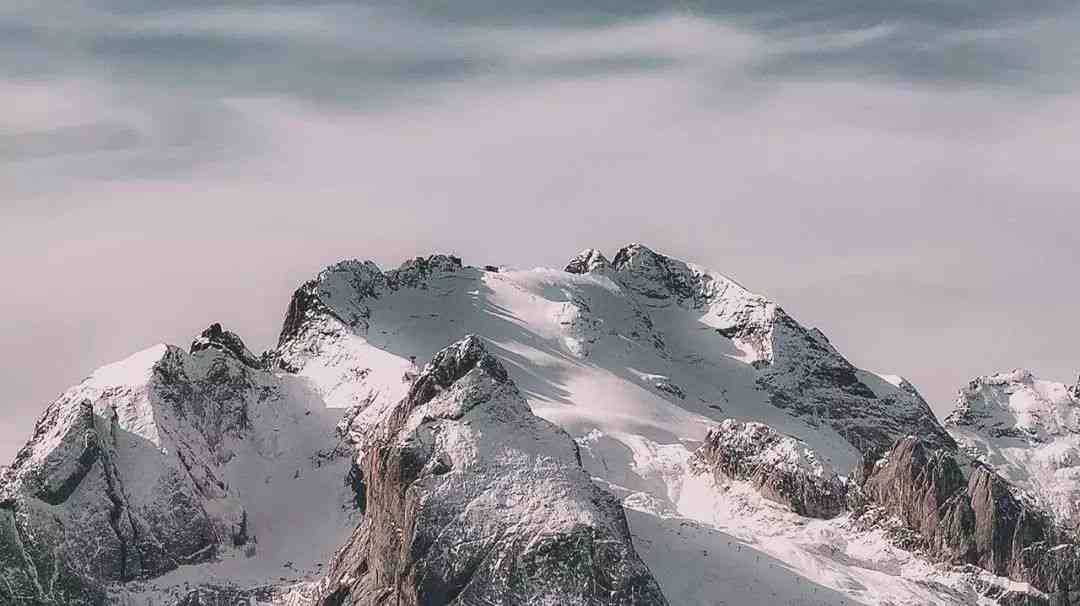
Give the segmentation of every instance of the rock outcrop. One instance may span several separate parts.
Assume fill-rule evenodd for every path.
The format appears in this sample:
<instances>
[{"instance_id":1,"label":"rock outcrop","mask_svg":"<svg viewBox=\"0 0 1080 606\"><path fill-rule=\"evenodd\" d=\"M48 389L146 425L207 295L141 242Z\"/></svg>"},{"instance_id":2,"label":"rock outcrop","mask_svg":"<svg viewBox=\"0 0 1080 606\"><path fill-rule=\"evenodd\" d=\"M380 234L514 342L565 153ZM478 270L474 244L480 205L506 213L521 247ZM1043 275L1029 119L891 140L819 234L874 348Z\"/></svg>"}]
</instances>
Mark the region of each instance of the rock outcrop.
<instances>
[{"instance_id":1,"label":"rock outcrop","mask_svg":"<svg viewBox=\"0 0 1080 606\"><path fill-rule=\"evenodd\" d=\"M831 518L846 510L846 485L828 464L820 460L814 451L805 443L795 438L781 434L764 424L727 419L708 433L703 444L695 454L695 467L700 471L710 472L715 476L748 481L765 497L787 506L800 515L817 518Z\"/></svg>"},{"instance_id":2,"label":"rock outcrop","mask_svg":"<svg viewBox=\"0 0 1080 606\"><path fill-rule=\"evenodd\" d=\"M605 256L599 251L591 248L584 250L572 259L565 268L565 272L577 274L585 274L590 272L607 270L611 268L611 264Z\"/></svg>"},{"instance_id":3,"label":"rock outcrop","mask_svg":"<svg viewBox=\"0 0 1080 606\"><path fill-rule=\"evenodd\" d=\"M252 368L261 368L261 361L245 345L239 336L222 328L221 324L214 323L200 334L192 343L188 351L192 354L208 349L216 349L223 352L229 353L244 364Z\"/></svg>"},{"instance_id":4,"label":"rock outcrop","mask_svg":"<svg viewBox=\"0 0 1080 606\"><path fill-rule=\"evenodd\" d=\"M206 499L225 498L224 490L217 485L209 464L192 443L171 441L153 421L152 410L177 397L197 399L194 386L182 379L185 355L177 349L161 347L147 353L139 370L146 373L127 386L96 375L54 402L39 421L30 442L17 455L5 490L5 509L11 515L2 552L24 553L23 559L31 565L5 570L5 579L20 600L38 600L59 604L94 604L101 594L100 585L155 576L180 565L212 556L220 532L229 522L211 518L204 507ZM178 420L187 416L189 410L175 409Z\"/></svg>"},{"instance_id":5,"label":"rock outcrop","mask_svg":"<svg viewBox=\"0 0 1080 606\"><path fill-rule=\"evenodd\" d=\"M364 449L360 485L366 494L364 519L332 563L319 600L322 606L483 604L658 605L666 603L654 579L634 551L620 502L594 485L581 467L575 443L565 432L534 415L500 363L488 353L479 338L469 337L436 354Z\"/></svg>"},{"instance_id":6,"label":"rock outcrop","mask_svg":"<svg viewBox=\"0 0 1080 606\"><path fill-rule=\"evenodd\" d=\"M876 461L869 457L864 467L853 474L853 499L856 516L869 507L876 507L900 519L921 537L924 549L934 557L955 564L970 564L1011 579L1029 582L1042 593L1053 596L1065 591L1073 600L1080 596L1071 594L1080 579L1077 556L1080 550L1075 538L1054 525L1052 518L984 464L964 461L962 455L942 450L930 450L919 438L909 437L898 441L884 456Z\"/></svg>"}]
</instances>

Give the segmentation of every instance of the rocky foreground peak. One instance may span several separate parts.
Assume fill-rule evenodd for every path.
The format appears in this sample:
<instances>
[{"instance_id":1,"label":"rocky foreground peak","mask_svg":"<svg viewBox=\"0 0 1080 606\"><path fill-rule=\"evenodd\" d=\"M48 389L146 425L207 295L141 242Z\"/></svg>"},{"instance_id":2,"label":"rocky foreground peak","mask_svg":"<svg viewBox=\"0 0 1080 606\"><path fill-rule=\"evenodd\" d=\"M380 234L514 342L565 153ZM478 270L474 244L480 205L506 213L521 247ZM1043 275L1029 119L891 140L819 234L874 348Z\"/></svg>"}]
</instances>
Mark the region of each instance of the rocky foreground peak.
<instances>
[{"instance_id":1,"label":"rocky foreground peak","mask_svg":"<svg viewBox=\"0 0 1080 606\"><path fill-rule=\"evenodd\" d=\"M320 590L319 604L330 606L394 603L404 605L480 604L657 605L667 604L655 580L633 550L626 520L617 500L594 485L581 466L575 443L563 430L535 416L503 368L476 337L470 336L436 353L406 396L384 419L385 434L367 449L357 473L365 507L363 520L333 562Z\"/></svg>"},{"instance_id":2,"label":"rocky foreground peak","mask_svg":"<svg viewBox=\"0 0 1080 606\"><path fill-rule=\"evenodd\" d=\"M500 383L509 381L507 372L494 356L487 352L481 339L475 335L469 335L460 341L436 353L417 378L409 392L408 398L414 407L425 404L443 390L449 387L473 370L478 370Z\"/></svg>"}]
</instances>

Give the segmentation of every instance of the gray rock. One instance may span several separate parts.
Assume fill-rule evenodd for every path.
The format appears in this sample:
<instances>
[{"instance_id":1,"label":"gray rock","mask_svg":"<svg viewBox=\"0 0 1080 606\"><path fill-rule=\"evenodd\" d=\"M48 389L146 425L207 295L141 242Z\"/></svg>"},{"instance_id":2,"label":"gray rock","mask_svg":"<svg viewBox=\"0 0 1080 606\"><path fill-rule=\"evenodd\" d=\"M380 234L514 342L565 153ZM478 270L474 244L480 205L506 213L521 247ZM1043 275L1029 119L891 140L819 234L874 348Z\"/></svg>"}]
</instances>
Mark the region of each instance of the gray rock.
<instances>
[{"instance_id":1,"label":"gray rock","mask_svg":"<svg viewBox=\"0 0 1080 606\"><path fill-rule=\"evenodd\" d=\"M928 449L919 438L908 437L898 441L878 462L869 462L852 476L863 506L874 505L899 518L921 536L925 548L931 556L956 564L972 564L998 575L1028 583L1052 597L1052 602L1031 602L1035 597L1017 595L1002 598L1001 604L1063 604L1077 596L1072 588L1080 588L1080 547L1072 536L1054 525L1050 517L984 464L964 461L954 452Z\"/></svg>"},{"instance_id":2,"label":"gray rock","mask_svg":"<svg viewBox=\"0 0 1080 606\"><path fill-rule=\"evenodd\" d=\"M254 368L261 368L261 362L244 344L239 336L222 328L221 324L214 323L200 334L192 343L188 351L192 354L208 349L215 349L230 354L247 366Z\"/></svg>"},{"instance_id":3,"label":"gray rock","mask_svg":"<svg viewBox=\"0 0 1080 606\"><path fill-rule=\"evenodd\" d=\"M574 605L666 605L655 580L634 551L621 505L614 497L595 486L581 466L576 445L567 433L534 415L500 363L486 351L479 338L469 337L435 354L403 400L391 411L373 442L365 446L361 469L366 515L346 545L333 559L318 602L323 606L393 604L418 606L500 604L510 606L547 603Z\"/></svg>"},{"instance_id":4,"label":"gray rock","mask_svg":"<svg viewBox=\"0 0 1080 606\"><path fill-rule=\"evenodd\" d=\"M816 518L831 518L844 512L846 507L846 486L832 469L818 460L816 454L802 441L781 434L764 424L726 419L717 427L709 431L702 446L695 452L695 468L710 472L715 476L748 481L765 497L788 506L797 514Z\"/></svg>"},{"instance_id":5,"label":"gray rock","mask_svg":"<svg viewBox=\"0 0 1080 606\"><path fill-rule=\"evenodd\" d=\"M589 248L583 251L573 258L567 265L564 271L576 274L583 274L612 268L611 264L599 250Z\"/></svg>"}]
</instances>

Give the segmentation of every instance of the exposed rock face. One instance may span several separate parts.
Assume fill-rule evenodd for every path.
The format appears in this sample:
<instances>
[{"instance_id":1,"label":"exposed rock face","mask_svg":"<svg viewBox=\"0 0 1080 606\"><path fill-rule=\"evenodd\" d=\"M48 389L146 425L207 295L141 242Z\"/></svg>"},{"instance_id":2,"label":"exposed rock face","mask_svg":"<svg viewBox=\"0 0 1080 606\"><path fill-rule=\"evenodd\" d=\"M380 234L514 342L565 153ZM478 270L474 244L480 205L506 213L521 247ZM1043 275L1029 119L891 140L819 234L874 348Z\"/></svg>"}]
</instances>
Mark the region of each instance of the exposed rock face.
<instances>
[{"instance_id":1,"label":"exposed rock face","mask_svg":"<svg viewBox=\"0 0 1080 606\"><path fill-rule=\"evenodd\" d=\"M788 506L797 514L816 518L830 518L844 512L846 503L846 486L828 464L819 460L815 452L799 440L779 433L764 424L727 419L707 434L703 446L695 453L696 463L701 470L733 479L750 481L765 497Z\"/></svg>"},{"instance_id":2,"label":"exposed rock face","mask_svg":"<svg viewBox=\"0 0 1080 606\"><path fill-rule=\"evenodd\" d=\"M4 571L8 586L18 586L18 597L62 604L96 603L101 584L145 578L212 555L219 528L203 507L206 498L224 498L224 491L215 484L207 463L190 444L176 443L171 455L161 456L159 427L144 425L151 400L162 402L175 396L183 369L182 351L163 347L146 357L154 360L146 369L149 387L104 385L92 378L56 401L39 421L32 439L19 453L12 466L12 480L4 487L11 525L3 551L23 552L30 566ZM125 460L153 469L150 486L130 486ZM52 570L60 570L58 587Z\"/></svg>"},{"instance_id":3,"label":"exposed rock face","mask_svg":"<svg viewBox=\"0 0 1080 606\"><path fill-rule=\"evenodd\" d=\"M164 606L246 606L250 604L308 604L311 597L300 595L296 596L284 595L282 591L272 586L249 588L223 587L208 585L190 591L178 599L172 601Z\"/></svg>"},{"instance_id":4,"label":"exposed rock face","mask_svg":"<svg viewBox=\"0 0 1080 606\"><path fill-rule=\"evenodd\" d=\"M916 437L901 439L879 462L869 462L854 478L860 498L865 499L856 509L868 504L879 507L903 520L907 526L917 531L925 542L925 548L936 556L956 564L972 564L1002 576L1029 582L1042 592L1053 595L1077 586L1080 569L1077 558L1080 548L1072 538L1054 526L1049 516L1025 499L1006 481L984 465L976 462L968 466L958 461L956 455L942 450L931 451Z\"/></svg>"},{"instance_id":5,"label":"exposed rock face","mask_svg":"<svg viewBox=\"0 0 1080 606\"><path fill-rule=\"evenodd\" d=\"M216 349L230 354L249 367L257 368L261 366L260 360L246 347L238 335L222 328L221 324L214 323L200 334L192 343L188 352L192 354L211 348Z\"/></svg>"},{"instance_id":6,"label":"exposed rock face","mask_svg":"<svg viewBox=\"0 0 1080 606\"><path fill-rule=\"evenodd\" d=\"M590 273L589 272L606 270L611 268L611 264L601 252L595 249L590 248L583 251L573 258L566 266L565 271L569 273L580 274Z\"/></svg>"},{"instance_id":7,"label":"exposed rock face","mask_svg":"<svg viewBox=\"0 0 1080 606\"><path fill-rule=\"evenodd\" d=\"M436 272L455 272L462 269L462 260L456 256L438 254L425 257L416 257L403 263L398 269L386 273L388 288L395 289L409 287L421 287L426 279Z\"/></svg>"},{"instance_id":8,"label":"exposed rock face","mask_svg":"<svg viewBox=\"0 0 1080 606\"><path fill-rule=\"evenodd\" d=\"M861 484L862 493L870 501L903 520L906 525L918 531L932 542L937 534L944 518L949 512L945 505L966 486L966 479L956 460L950 453L940 450L930 450L917 438L910 437L899 440L885 456L875 462L870 456L866 467L852 476Z\"/></svg>"},{"instance_id":9,"label":"exposed rock face","mask_svg":"<svg viewBox=\"0 0 1080 606\"><path fill-rule=\"evenodd\" d=\"M474 336L439 352L363 449L362 486L366 493L365 517L348 543L334 558L319 601L324 606L392 604L408 605L475 604L666 605L656 582L634 552L624 514L618 501L592 484L580 464L575 443L565 432L533 415L503 367Z\"/></svg>"}]
</instances>

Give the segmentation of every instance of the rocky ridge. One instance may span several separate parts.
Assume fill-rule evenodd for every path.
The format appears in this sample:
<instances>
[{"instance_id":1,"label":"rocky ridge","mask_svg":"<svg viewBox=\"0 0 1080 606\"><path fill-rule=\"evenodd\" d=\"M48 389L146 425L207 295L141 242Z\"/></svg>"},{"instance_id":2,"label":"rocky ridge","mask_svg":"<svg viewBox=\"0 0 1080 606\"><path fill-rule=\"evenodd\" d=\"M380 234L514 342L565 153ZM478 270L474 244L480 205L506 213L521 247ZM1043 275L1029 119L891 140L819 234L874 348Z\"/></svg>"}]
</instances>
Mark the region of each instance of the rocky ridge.
<instances>
[{"instance_id":1,"label":"rocky ridge","mask_svg":"<svg viewBox=\"0 0 1080 606\"><path fill-rule=\"evenodd\" d=\"M928 405L911 385L903 380L894 385L871 373L858 369L845 359L819 330L804 328L774 302L750 292L726 276L661 255L639 244L632 244L619 251L610 265L612 277L653 306L669 302L701 315L701 320L720 335L732 339L742 351L745 360L759 370L758 385L769 394L770 403L813 424L829 425L861 452L888 447L898 436L914 431L936 444L951 446L952 440L938 423ZM594 255L590 271L607 271L607 266Z\"/></svg>"},{"instance_id":2,"label":"rocky ridge","mask_svg":"<svg viewBox=\"0 0 1080 606\"><path fill-rule=\"evenodd\" d=\"M896 542L933 560L972 570L984 570L1000 577L1028 584L1028 588L1002 590L1000 585L987 585L985 596L999 604L1053 606L1071 604L1080 599L1080 542L1074 532L1057 524L1053 516L988 466L956 450L932 447L915 436L904 437L880 455L872 454L845 479L819 464L805 445L762 424L726 420L711 432L695 456L695 473L712 475L718 479L747 481L766 498L781 504L800 515L824 519L848 513L854 526L869 531L887 529Z\"/></svg>"}]
</instances>

